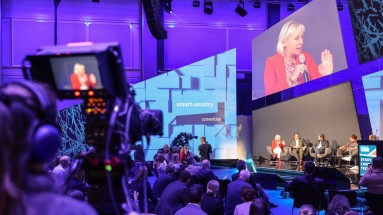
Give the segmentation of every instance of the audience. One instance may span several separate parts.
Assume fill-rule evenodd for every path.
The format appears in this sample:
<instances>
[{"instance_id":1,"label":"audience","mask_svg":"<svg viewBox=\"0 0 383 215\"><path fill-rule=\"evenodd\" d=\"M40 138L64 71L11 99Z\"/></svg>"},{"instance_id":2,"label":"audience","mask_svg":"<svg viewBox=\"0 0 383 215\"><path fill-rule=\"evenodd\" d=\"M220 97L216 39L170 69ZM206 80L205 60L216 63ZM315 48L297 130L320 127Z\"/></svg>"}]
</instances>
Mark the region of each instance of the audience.
<instances>
[{"instance_id":1,"label":"audience","mask_svg":"<svg viewBox=\"0 0 383 215\"><path fill-rule=\"evenodd\" d=\"M252 186L256 193L255 196L258 198L262 198L268 203L269 207L273 208L278 207L278 205L271 203L268 196L264 191L260 184L258 183L256 183L255 176L255 175L250 173L250 177L248 181L248 183ZM243 160L238 160L237 162L237 166L238 172L232 175L232 181L233 181L237 180L239 176L239 172L242 170L246 170L246 162Z\"/></svg>"},{"instance_id":2,"label":"audience","mask_svg":"<svg viewBox=\"0 0 383 215\"><path fill-rule=\"evenodd\" d=\"M359 182L359 185L367 187L368 192L375 194L378 194L383 195L383 158L378 156L372 159L372 166L363 176Z\"/></svg>"},{"instance_id":3,"label":"audience","mask_svg":"<svg viewBox=\"0 0 383 215\"><path fill-rule=\"evenodd\" d=\"M251 188L252 187L248 182L248 181L250 177L250 172L247 170L241 170L240 174L239 175L239 179L233 181L228 184L227 193L225 203L225 215L232 215L234 212L235 207L239 204L243 203L242 197L241 194L242 189L245 187Z\"/></svg>"},{"instance_id":4,"label":"audience","mask_svg":"<svg viewBox=\"0 0 383 215\"><path fill-rule=\"evenodd\" d=\"M203 160L201 164L201 169L195 174L205 179L206 180L218 180L218 178L210 169L210 161L206 159L204 160Z\"/></svg>"},{"instance_id":5,"label":"audience","mask_svg":"<svg viewBox=\"0 0 383 215\"><path fill-rule=\"evenodd\" d=\"M179 154L175 153L171 155L171 161L170 163L174 165L176 172L179 172L181 168L180 162L179 159Z\"/></svg>"},{"instance_id":6,"label":"audience","mask_svg":"<svg viewBox=\"0 0 383 215\"><path fill-rule=\"evenodd\" d=\"M270 215L271 213L269 206L268 208L268 203L264 200L260 198L256 198L251 204L250 206L250 210L249 215Z\"/></svg>"},{"instance_id":7,"label":"audience","mask_svg":"<svg viewBox=\"0 0 383 215\"><path fill-rule=\"evenodd\" d=\"M155 175L160 174L164 174L165 172L166 166L167 164L164 158L164 154L160 153L156 153L158 154L155 157L155 159L153 163L153 168L157 174Z\"/></svg>"},{"instance_id":8,"label":"audience","mask_svg":"<svg viewBox=\"0 0 383 215\"><path fill-rule=\"evenodd\" d=\"M181 148L180 157L180 161L181 163L186 162L187 157L191 156L191 155L189 151L187 146L183 146L182 150Z\"/></svg>"},{"instance_id":9,"label":"audience","mask_svg":"<svg viewBox=\"0 0 383 215\"><path fill-rule=\"evenodd\" d=\"M345 196L341 194L338 194L334 196L329 205L327 210L326 215L342 215L347 211L349 211L351 207L350 206L349 200Z\"/></svg>"},{"instance_id":10,"label":"audience","mask_svg":"<svg viewBox=\"0 0 383 215\"><path fill-rule=\"evenodd\" d=\"M210 180L207 185L207 190L202 199L201 207L203 211L210 215L223 215L224 213L224 207L222 198L220 198L218 194L219 194L220 185L219 185L218 181L214 180Z\"/></svg>"},{"instance_id":11,"label":"audience","mask_svg":"<svg viewBox=\"0 0 383 215\"><path fill-rule=\"evenodd\" d=\"M142 145L141 144L137 144L136 149L134 153L134 160L137 164L137 162L141 163L145 163L145 157Z\"/></svg>"},{"instance_id":12,"label":"audience","mask_svg":"<svg viewBox=\"0 0 383 215\"><path fill-rule=\"evenodd\" d=\"M243 187L242 191L241 192L242 199L244 203L239 204L235 207L234 214L235 215L245 215L249 214L250 208L250 206L255 197L255 190L251 187Z\"/></svg>"},{"instance_id":13,"label":"audience","mask_svg":"<svg viewBox=\"0 0 383 215\"><path fill-rule=\"evenodd\" d=\"M55 177L56 181L56 187L58 188L62 186L65 182L68 176L69 163L70 159L69 156L61 156L59 160L59 165L58 165L54 168L52 172Z\"/></svg>"},{"instance_id":14,"label":"audience","mask_svg":"<svg viewBox=\"0 0 383 215\"><path fill-rule=\"evenodd\" d=\"M182 171L179 176L179 180L176 181L171 183L167 186L162 194L159 202L156 207L155 214L160 215L173 215L177 211L188 204L189 202L188 189L188 185L190 178L190 173L186 171Z\"/></svg>"},{"instance_id":15,"label":"audience","mask_svg":"<svg viewBox=\"0 0 383 215\"><path fill-rule=\"evenodd\" d=\"M35 214L53 214L57 215L72 214L86 214L90 215L97 214L93 208L84 203L58 193L55 187L55 182L46 170L46 166L56 155L59 145L59 131L54 129L55 118L56 114L56 102L51 91L47 89L42 85L32 82L23 81L25 82L18 82L8 83L0 88L0 149L0 214L5 215L26 214L30 215ZM43 98L46 106L42 105Z\"/></svg>"},{"instance_id":16,"label":"audience","mask_svg":"<svg viewBox=\"0 0 383 215\"><path fill-rule=\"evenodd\" d=\"M316 209L311 205L310 204L306 204L301 206L299 211L299 215L316 215L317 213Z\"/></svg>"},{"instance_id":17,"label":"audience","mask_svg":"<svg viewBox=\"0 0 383 215\"><path fill-rule=\"evenodd\" d=\"M187 157L186 161L188 165L185 169L185 171L189 172L192 175L198 174L196 173L199 172L200 169L201 171L201 167L200 166L196 166L195 164L195 160L194 158L190 156L191 157Z\"/></svg>"},{"instance_id":18,"label":"audience","mask_svg":"<svg viewBox=\"0 0 383 215\"><path fill-rule=\"evenodd\" d=\"M158 201L158 199L153 193L150 184L147 179L147 176L148 172L146 166L142 165L140 165L138 169L136 171L135 177L128 187L129 189L137 192L140 194L138 198L138 203L140 212L142 213L146 212L145 210L145 204L149 205L148 206L148 210L147 212L153 212ZM146 186L146 197L144 193L144 189L145 190L144 186ZM146 203L144 202L147 201Z\"/></svg>"},{"instance_id":19,"label":"audience","mask_svg":"<svg viewBox=\"0 0 383 215\"><path fill-rule=\"evenodd\" d=\"M292 192L294 196L294 194L298 195L300 192L303 196L300 198L295 197L295 205L311 204L317 209L321 208L325 208L326 200L324 195L325 189L325 184L323 179L314 176L315 166L314 162L309 161L304 164L304 176L299 176L295 178L289 183L285 187L285 191Z\"/></svg>"},{"instance_id":20,"label":"audience","mask_svg":"<svg viewBox=\"0 0 383 215\"><path fill-rule=\"evenodd\" d=\"M157 177L153 185L153 194L158 198L160 198L163 192L167 186L169 184L175 180L174 175L175 169L173 164L169 164L166 166L165 173L166 174L162 174Z\"/></svg>"},{"instance_id":21,"label":"audience","mask_svg":"<svg viewBox=\"0 0 383 215\"><path fill-rule=\"evenodd\" d=\"M189 194L188 192L189 198L189 202L187 205L176 212L175 215L191 215L189 214L196 215L207 215L201 208L200 206L203 192L202 191L202 187L199 185L192 185L189 189Z\"/></svg>"}]
</instances>

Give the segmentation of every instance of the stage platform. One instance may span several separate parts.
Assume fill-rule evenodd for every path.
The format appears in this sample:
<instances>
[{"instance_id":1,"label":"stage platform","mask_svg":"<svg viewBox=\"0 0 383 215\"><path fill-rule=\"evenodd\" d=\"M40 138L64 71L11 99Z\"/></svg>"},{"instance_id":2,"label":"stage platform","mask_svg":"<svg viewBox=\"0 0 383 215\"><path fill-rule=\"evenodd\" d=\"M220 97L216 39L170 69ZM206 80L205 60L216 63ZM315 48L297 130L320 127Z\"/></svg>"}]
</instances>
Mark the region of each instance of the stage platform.
<instances>
[{"instance_id":1,"label":"stage platform","mask_svg":"<svg viewBox=\"0 0 383 215\"><path fill-rule=\"evenodd\" d=\"M353 170L345 166L340 168L319 166L316 167L315 175L325 180L327 189L334 189L338 190L345 189L355 189L357 184L359 180L358 171ZM274 179L273 179L278 187L283 187L287 183L291 181L295 177L300 176L304 174L302 166L285 162L284 161L282 165L272 164L268 161L264 162L255 161L254 163L256 167L256 172L259 176L259 180L262 180L262 177L265 177L265 179L269 180L271 176L269 175L275 175Z\"/></svg>"}]
</instances>

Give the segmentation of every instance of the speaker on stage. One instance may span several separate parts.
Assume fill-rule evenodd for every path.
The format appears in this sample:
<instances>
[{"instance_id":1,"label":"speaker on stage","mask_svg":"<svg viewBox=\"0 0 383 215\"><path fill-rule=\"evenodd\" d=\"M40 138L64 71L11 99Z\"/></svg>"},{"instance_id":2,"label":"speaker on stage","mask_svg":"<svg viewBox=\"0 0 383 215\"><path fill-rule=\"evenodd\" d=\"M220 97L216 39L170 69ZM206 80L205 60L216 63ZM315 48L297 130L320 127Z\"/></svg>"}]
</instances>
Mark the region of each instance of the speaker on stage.
<instances>
[{"instance_id":1,"label":"speaker on stage","mask_svg":"<svg viewBox=\"0 0 383 215\"><path fill-rule=\"evenodd\" d=\"M163 0L142 0L148 26L150 31L154 37L158 40L162 40L167 38L167 32L164 28L163 15Z\"/></svg>"}]
</instances>

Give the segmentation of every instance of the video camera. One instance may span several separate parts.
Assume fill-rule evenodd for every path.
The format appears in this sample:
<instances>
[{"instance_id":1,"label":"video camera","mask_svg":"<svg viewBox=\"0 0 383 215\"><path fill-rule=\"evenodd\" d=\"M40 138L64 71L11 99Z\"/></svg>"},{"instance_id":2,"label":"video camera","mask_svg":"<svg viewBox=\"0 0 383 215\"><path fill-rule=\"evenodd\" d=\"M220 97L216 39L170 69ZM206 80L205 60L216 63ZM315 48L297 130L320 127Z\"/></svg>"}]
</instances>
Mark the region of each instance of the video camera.
<instances>
[{"instance_id":1,"label":"video camera","mask_svg":"<svg viewBox=\"0 0 383 215\"><path fill-rule=\"evenodd\" d=\"M142 139L143 134L148 140L150 135L162 135L163 129L163 121L162 110L142 110L134 100L134 92L126 80L120 49L118 43L102 43L85 45L41 47L35 55L28 55L25 59L31 63L31 67L29 71L23 66L24 78L48 84L53 88L60 99L71 99L75 98L84 99L84 109L86 121L85 138L87 145L95 147L95 153L87 154L83 157L82 167L86 172L88 183L93 186L88 192L88 202L92 204L100 214L118 214L123 211L122 207L116 203L125 203L129 197L125 188L127 180L127 174L131 165L130 151L136 142ZM109 198L104 197L107 192L111 193Z\"/></svg>"},{"instance_id":2,"label":"video camera","mask_svg":"<svg viewBox=\"0 0 383 215\"><path fill-rule=\"evenodd\" d=\"M194 136L190 133L182 132L174 138L171 145L172 147L185 146L189 146L189 140L196 139L198 138L198 136Z\"/></svg>"}]
</instances>

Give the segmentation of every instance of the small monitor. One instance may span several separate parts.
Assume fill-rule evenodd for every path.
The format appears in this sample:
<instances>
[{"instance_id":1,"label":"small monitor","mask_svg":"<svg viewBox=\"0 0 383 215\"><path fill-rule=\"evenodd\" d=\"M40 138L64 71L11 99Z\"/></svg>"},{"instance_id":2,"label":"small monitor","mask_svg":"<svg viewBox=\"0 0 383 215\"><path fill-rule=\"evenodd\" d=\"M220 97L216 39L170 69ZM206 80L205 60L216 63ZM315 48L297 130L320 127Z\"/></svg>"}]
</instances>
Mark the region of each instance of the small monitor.
<instances>
[{"instance_id":1,"label":"small monitor","mask_svg":"<svg viewBox=\"0 0 383 215\"><path fill-rule=\"evenodd\" d=\"M71 46L57 46L43 47L38 51L36 55L30 55L26 57L31 63L30 75L33 80L49 84L54 88L61 99L72 98L103 97L123 97L127 96L128 90L128 85L125 76L120 48L118 43L101 43L97 44ZM29 74L24 73L25 76Z\"/></svg>"},{"instance_id":2,"label":"small monitor","mask_svg":"<svg viewBox=\"0 0 383 215\"><path fill-rule=\"evenodd\" d=\"M86 55L85 56L73 57L62 57L50 58L51 67L53 72L54 80L58 90L86 90L97 89L99 90L104 89L100 75L100 72L98 66L98 61L95 55Z\"/></svg>"},{"instance_id":3,"label":"small monitor","mask_svg":"<svg viewBox=\"0 0 383 215\"><path fill-rule=\"evenodd\" d=\"M369 166L372 162L372 159L377 156L377 146L373 144L369 145L359 145L360 166L360 176L362 176L368 171L369 167Z\"/></svg>"}]
</instances>

